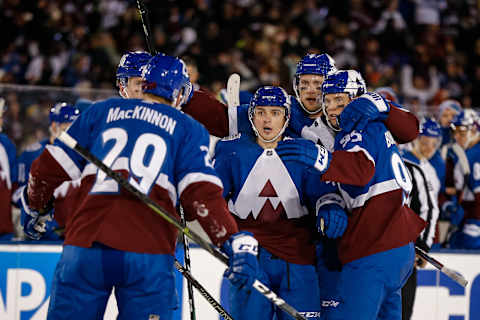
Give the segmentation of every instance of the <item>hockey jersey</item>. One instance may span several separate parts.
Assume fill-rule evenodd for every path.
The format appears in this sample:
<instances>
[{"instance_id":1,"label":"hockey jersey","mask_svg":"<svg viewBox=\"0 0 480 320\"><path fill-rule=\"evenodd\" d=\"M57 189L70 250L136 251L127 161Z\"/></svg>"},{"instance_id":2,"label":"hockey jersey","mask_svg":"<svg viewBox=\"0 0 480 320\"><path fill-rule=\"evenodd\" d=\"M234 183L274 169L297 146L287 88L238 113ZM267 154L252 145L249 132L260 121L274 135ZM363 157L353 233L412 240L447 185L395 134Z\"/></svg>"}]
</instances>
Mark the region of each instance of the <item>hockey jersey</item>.
<instances>
[{"instance_id":1,"label":"hockey jersey","mask_svg":"<svg viewBox=\"0 0 480 320\"><path fill-rule=\"evenodd\" d=\"M136 99L110 99L96 103L80 115L68 130L69 134L108 166L126 177L131 184L154 200L172 215L176 215L175 207L179 198L184 208L187 220L197 219L215 244L219 245L237 230L236 224L228 213L226 204L222 197L222 184L215 172L208 156L209 134L200 124L187 115L169 106ZM135 252L173 254L177 235L176 229L130 194L119 187L117 183L57 139L54 145L47 145L45 150L32 165L28 191L30 207L38 210L44 207L57 187L64 181L80 179L77 196L80 200L77 207L72 208L68 220L64 244L88 247L95 241L117 249Z\"/></svg>"},{"instance_id":2,"label":"hockey jersey","mask_svg":"<svg viewBox=\"0 0 480 320\"><path fill-rule=\"evenodd\" d=\"M470 173L467 178L467 182L464 190L464 194L463 198L464 202L462 204L465 210L465 214L464 219L476 219L480 221L480 143L478 143L466 150L466 154L470 168ZM456 173L460 171L458 164L455 169ZM480 227L478 236L480 237Z\"/></svg>"},{"instance_id":3,"label":"hockey jersey","mask_svg":"<svg viewBox=\"0 0 480 320\"><path fill-rule=\"evenodd\" d=\"M20 186L24 185L27 183L31 165L36 158L42 153L45 147L49 142L47 138L42 140L34 143L30 145L22 152L18 158L18 182Z\"/></svg>"},{"instance_id":4,"label":"hockey jersey","mask_svg":"<svg viewBox=\"0 0 480 320\"><path fill-rule=\"evenodd\" d=\"M409 174L402 160L394 139L383 123L376 121L370 123L362 132L341 132L336 136L335 147L330 166L322 177L322 181L334 181L340 183L339 189L346 203L349 215L347 228L339 243L339 257L343 264L376 253L403 246L416 240L426 223L405 205L406 193L410 192L412 185Z\"/></svg>"},{"instance_id":5,"label":"hockey jersey","mask_svg":"<svg viewBox=\"0 0 480 320\"><path fill-rule=\"evenodd\" d=\"M0 132L0 234L13 232L12 213L12 208L11 201L13 192L16 188L17 184L17 172L16 149L11 140L4 134Z\"/></svg>"},{"instance_id":6,"label":"hockey jersey","mask_svg":"<svg viewBox=\"0 0 480 320\"><path fill-rule=\"evenodd\" d=\"M224 184L224 196L227 200L229 209L236 220L240 230L246 230L252 232L260 245L276 256L293 263L302 264L315 264L315 251L314 240L316 212L321 205L342 201L337 192L336 186L331 183L319 183L320 175L316 170L307 168L291 161L282 161L274 149L264 149L257 144L253 135L241 134L235 137L219 141L216 146L215 167Z\"/></svg>"}]
</instances>

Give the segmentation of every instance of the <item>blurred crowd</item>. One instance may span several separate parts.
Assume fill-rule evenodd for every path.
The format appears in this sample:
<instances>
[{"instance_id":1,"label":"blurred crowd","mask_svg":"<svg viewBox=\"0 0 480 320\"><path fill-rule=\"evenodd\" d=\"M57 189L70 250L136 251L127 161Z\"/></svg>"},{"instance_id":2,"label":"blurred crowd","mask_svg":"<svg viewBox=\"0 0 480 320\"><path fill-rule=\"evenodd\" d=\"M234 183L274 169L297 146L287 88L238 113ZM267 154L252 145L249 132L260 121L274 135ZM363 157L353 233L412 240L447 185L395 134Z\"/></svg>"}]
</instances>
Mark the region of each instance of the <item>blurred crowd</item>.
<instances>
[{"instance_id":1,"label":"blurred crowd","mask_svg":"<svg viewBox=\"0 0 480 320\"><path fill-rule=\"evenodd\" d=\"M224 86L229 73L238 72L242 78L242 89L252 91L264 84L280 85L290 90L296 63L306 52L331 54L340 69L353 68L361 72L370 88L385 86L392 87L402 102L419 115L434 114L439 103L449 98L459 100L464 108L480 106L480 91L474 89L480 82L480 22L479 2L475 0L307 0L290 1L270 0L205 0L163 1L143 0L149 12L155 49L173 55L185 57L197 64L199 75L192 80L216 93ZM127 51L146 49L141 21L134 0L0 0L0 26L3 31L3 40L0 44L0 83L64 86L78 88L115 89L115 69L122 54Z\"/></svg>"}]
</instances>

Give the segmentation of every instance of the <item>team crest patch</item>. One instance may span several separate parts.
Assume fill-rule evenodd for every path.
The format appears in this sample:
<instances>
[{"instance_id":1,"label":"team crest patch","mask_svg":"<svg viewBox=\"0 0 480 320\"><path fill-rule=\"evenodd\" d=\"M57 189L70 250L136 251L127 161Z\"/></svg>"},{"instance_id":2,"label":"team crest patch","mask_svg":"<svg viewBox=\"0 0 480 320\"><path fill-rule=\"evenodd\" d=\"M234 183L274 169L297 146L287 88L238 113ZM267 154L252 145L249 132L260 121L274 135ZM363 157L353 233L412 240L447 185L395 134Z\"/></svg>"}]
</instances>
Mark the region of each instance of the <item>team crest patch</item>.
<instances>
[{"instance_id":1,"label":"team crest patch","mask_svg":"<svg viewBox=\"0 0 480 320\"><path fill-rule=\"evenodd\" d=\"M160 316L159 315L151 314L150 313L148 320L160 320Z\"/></svg>"}]
</instances>

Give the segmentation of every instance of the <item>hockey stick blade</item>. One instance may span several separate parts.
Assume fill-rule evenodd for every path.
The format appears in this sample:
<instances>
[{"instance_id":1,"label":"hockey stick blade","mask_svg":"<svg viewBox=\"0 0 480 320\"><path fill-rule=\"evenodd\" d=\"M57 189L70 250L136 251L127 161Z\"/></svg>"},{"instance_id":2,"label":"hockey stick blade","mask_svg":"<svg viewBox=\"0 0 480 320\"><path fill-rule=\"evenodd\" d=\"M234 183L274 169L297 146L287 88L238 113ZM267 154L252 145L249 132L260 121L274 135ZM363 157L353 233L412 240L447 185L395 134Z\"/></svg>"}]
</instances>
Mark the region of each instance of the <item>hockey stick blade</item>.
<instances>
[{"instance_id":1,"label":"hockey stick blade","mask_svg":"<svg viewBox=\"0 0 480 320\"><path fill-rule=\"evenodd\" d=\"M228 107L238 107L240 104L240 94L239 96L240 88L240 76L236 73L232 73L229 77L227 81L227 103Z\"/></svg>"},{"instance_id":2,"label":"hockey stick blade","mask_svg":"<svg viewBox=\"0 0 480 320\"><path fill-rule=\"evenodd\" d=\"M217 312L226 320L234 320L231 316L208 292L191 274L191 273L176 260L175 259L174 264L177 269L198 291Z\"/></svg>"},{"instance_id":3,"label":"hockey stick blade","mask_svg":"<svg viewBox=\"0 0 480 320\"><path fill-rule=\"evenodd\" d=\"M415 246L415 250L418 255L431 264L450 278L459 284L464 287L466 287L468 283L464 276L463 276L458 272L446 267L440 262L426 253L426 252L417 246Z\"/></svg>"},{"instance_id":4,"label":"hockey stick blade","mask_svg":"<svg viewBox=\"0 0 480 320\"><path fill-rule=\"evenodd\" d=\"M182 226L176 218L149 197L129 183L124 177L107 166L99 159L88 150L78 144L76 140L67 133L64 130L57 139L65 144L84 158L92 163L96 166L108 176L114 180L122 187L140 200L152 210L174 226L178 230L194 241L201 247L210 253L215 257L228 266L229 264L229 258L218 248L205 240L199 235L187 227ZM257 280L254 281L257 285L253 287L274 304L295 319L300 320L306 320L306 318L267 287Z\"/></svg>"},{"instance_id":5,"label":"hockey stick blade","mask_svg":"<svg viewBox=\"0 0 480 320\"><path fill-rule=\"evenodd\" d=\"M462 286L465 287L468 285L468 282L460 273L453 270L444 266L444 267L439 270L442 272L453 280L455 281Z\"/></svg>"}]
</instances>

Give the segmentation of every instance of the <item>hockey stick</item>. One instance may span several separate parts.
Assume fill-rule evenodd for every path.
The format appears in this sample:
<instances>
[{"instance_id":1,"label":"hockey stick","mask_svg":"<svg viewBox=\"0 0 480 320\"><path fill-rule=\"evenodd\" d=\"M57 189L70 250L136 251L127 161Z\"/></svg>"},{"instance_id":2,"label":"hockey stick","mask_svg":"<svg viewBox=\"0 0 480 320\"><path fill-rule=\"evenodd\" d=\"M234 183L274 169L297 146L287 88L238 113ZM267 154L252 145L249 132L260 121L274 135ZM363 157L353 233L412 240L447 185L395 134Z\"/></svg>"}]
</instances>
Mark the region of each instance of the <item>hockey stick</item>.
<instances>
[{"instance_id":1,"label":"hockey stick","mask_svg":"<svg viewBox=\"0 0 480 320\"><path fill-rule=\"evenodd\" d=\"M177 269L198 291L217 312L226 320L234 320L231 316L221 305L221 304L216 301L206 290L191 274L188 270L181 265L176 259L174 262Z\"/></svg>"},{"instance_id":2,"label":"hockey stick","mask_svg":"<svg viewBox=\"0 0 480 320\"><path fill-rule=\"evenodd\" d=\"M190 312L190 320L196 320L194 299L192 282L187 276L187 282L188 296ZM185 234L186 233L182 233L182 239L184 250L184 256L185 268L187 272L191 272L190 253L188 240ZM183 209L180 205L179 207L180 216L181 220L181 224L186 228L186 223Z\"/></svg>"},{"instance_id":3,"label":"hockey stick","mask_svg":"<svg viewBox=\"0 0 480 320\"><path fill-rule=\"evenodd\" d=\"M240 104L240 98L239 94L240 88L240 76L236 73L232 73L229 77L227 81L227 94L226 98L228 107L238 107Z\"/></svg>"},{"instance_id":4,"label":"hockey stick","mask_svg":"<svg viewBox=\"0 0 480 320\"><path fill-rule=\"evenodd\" d=\"M144 0L137 0L137 6L141 19L143 27L145 38L147 45L149 53L153 55L157 54L151 36L150 20L149 19L148 11L143 1ZM190 312L190 320L196 320L195 312L195 308L192 283L187 280L188 296ZM182 235L182 239L184 250L184 255L185 267L188 272L191 268L189 250L188 241L184 233ZM183 209L180 205L179 212L180 210L181 224L184 226L186 226L183 213Z\"/></svg>"},{"instance_id":5,"label":"hockey stick","mask_svg":"<svg viewBox=\"0 0 480 320\"><path fill-rule=\"evenodd\" d=\"M61 141L70 148L95 165L108 176L114 180L122 187L140 200L157 214L171 224L178 230L197 243L201 247L210 253L215 257L228 266L229 264L229 258L218 248L205 240L196 233L187 227L182 226L177 220L177 218L170 214L164 209L149 197L140 191L131 184L120 174L114 171L106 165L88 150L79 145L76 140L67 133L64 130L57 139ZM254 288L274 304L295 319L300 320L305 320L307 319L294 308L279 297L271 290L257 279L256 279L252 285Z\"/></svg>"},{"instance_id":6,"label":"hockey stick","mask_svg":"<svg viewBox=\"0 0 480 320\"><path fill-rule=\"evenodd\" d=\"M423 250L417 246L415 246L415 250L418 255L431 264L450 278L462 286L465 287L467 286L468 282L461 274L453 270L446 267L441 263L440 262L429 255Z\"/></svg>"},{"instance_id":7,"label":"hockey stick","mask_svg":"<svg viewBox=\"0 0 480 320\"><path fill-rule=\"evenodd\" d=\"M236 73L232 73L229 77L227 81L226 96L226 100L228 108L229 135L233 135L238 134L238 123L237 108L240 104L240 76Z\"/></svg>"},{"instance_id":8,"label":"hockey stick","mask_svg":"<svg viewBox=\"0 0 480 320\"><path fill-rule=\"evenodd\" d=\"M137 7L140 14L141 19L143 27L145 37L149 53L153 55L157 54L157 52L155 49L151 35L150 23L147 9L145 5L142 0L137 0Z\"/></svg>"}]
</instances>

